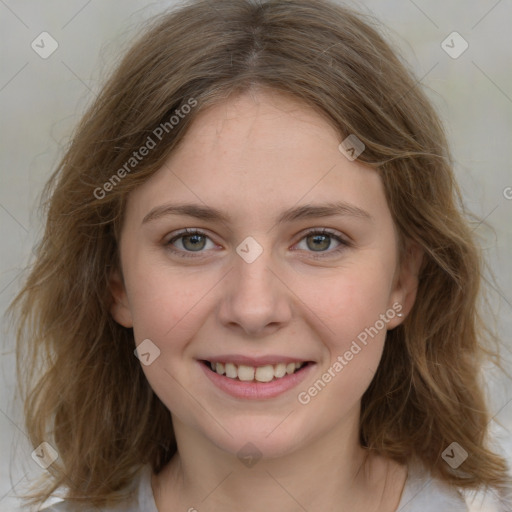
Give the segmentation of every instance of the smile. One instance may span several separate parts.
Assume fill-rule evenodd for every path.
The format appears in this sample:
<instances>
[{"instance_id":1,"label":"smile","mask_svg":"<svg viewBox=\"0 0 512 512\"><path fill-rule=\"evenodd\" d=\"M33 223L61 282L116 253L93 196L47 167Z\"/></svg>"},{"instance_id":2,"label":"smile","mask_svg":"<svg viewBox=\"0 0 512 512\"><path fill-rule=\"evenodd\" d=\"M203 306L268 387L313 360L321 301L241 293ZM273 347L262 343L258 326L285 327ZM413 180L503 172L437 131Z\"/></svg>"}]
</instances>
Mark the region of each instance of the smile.
<instances>
[{"instance_id":1,"label":"smile","mask_svg":"<svg viewBox=\"0 0 512 512\"><path fill-rule=\"evenodd\" d=\"M224 375L231 379L236 379L240 381L246 381L269 382L275 379L280 379L286 376L294 373L303 367L307 363L303 362L279 363L274 365L269 364L256 367L244 365L237 365L233 363L211 362L206 360L205 364L209 365L210 369L220 375Z\"/></svg>"},{"instance_id":2,"label":"smile","mask_svg":"<svg viewBox=\"0 0 512 512\"><path fill-rule=\"evenodd\" d=\"M248 360L238 364L221 359L220 361L198 360L199 365L208 380L219 390L235 398L262 400L276 397L296 387L306 379L314 370L316 363L309 361L295 361L290 360L286 362L266 361L259 361L259 365L250 365Z\"/></svg>"}]
</instances>

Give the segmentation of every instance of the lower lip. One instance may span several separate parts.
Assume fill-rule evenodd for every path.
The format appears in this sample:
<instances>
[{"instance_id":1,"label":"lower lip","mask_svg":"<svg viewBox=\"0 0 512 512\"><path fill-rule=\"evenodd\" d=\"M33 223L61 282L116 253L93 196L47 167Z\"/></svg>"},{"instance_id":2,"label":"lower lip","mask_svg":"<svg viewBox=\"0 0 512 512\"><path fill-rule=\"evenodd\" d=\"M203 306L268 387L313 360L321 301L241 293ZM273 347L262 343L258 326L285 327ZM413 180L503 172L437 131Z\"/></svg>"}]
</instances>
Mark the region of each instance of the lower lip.
<instances>
[{"instance_id":1,"label":"lower lip","mask_svg":"<svg viewBox=\"0 0 512 512\"><path fill-rule=\"evenodd\" d=\"M199 361L199 364L206 375L214 385L226 393L237 398L252 399L256 400L273 398L293 388L302 382L310 373L315 365L314 363L309 363L294 373L272 381L264 383L253 381L242 381L224 376L220 375L208 368L205 363Z\"/></svg>"}]
</instances>

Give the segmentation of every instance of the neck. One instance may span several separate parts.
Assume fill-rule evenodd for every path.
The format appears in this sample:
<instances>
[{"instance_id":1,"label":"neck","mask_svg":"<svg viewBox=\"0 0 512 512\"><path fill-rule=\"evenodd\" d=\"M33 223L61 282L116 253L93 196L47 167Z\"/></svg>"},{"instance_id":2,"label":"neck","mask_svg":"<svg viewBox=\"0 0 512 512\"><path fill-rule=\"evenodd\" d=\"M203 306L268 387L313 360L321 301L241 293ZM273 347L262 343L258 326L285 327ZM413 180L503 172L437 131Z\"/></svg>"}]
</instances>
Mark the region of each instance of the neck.
<instances>
[{"instance_id":1,"label":"neck","mask_svg":"<svg viewBox=\"0 0 512 512\"><path fill-rule=\"evenodd\" d=\"M207 512L217 510L258 510L288 512L300 510L349 511L353 512L378 510L382 512L396 509L405 479L405 469L373 455L359 445L358 422L351 421L351 426L330 431L301 448L274 458L251 459L251 449L248 449L248 456L242 459L233 454L219 448L197 432L174 419L174 425L178 451L170 462L152 481L158 510L185 510Z\"/></svg>"}]
</instances>

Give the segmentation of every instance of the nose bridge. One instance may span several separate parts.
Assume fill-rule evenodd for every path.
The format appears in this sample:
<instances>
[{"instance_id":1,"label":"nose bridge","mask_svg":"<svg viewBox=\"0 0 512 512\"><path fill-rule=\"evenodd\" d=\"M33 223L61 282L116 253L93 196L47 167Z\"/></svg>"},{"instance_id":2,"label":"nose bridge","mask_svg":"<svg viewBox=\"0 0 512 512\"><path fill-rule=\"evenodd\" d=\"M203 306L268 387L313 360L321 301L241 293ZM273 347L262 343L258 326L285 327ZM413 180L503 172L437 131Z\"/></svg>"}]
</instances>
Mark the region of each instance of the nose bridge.
<instances>
[{"instance_id":1,"label":"nose bridge","mask_svg":"<svg viewBox=\"0 0 512 512\"><path fill-rule=\"evenodd\" d=\"M228 286L222 299L222 305L220 309L220 319L223 324L232 326L236 325L249 334L256 334L273 326L275 328L287 322L291 315L291 311L287 289L275 275L271 250L255 244L254 239L242 242L237 248L237 255L234 260L234 267L228 278Z\"/></svg>"},{"instance_id":2,"label":"nose bridge","mask_svg":"<svg viewBox=\"0 0 512 512\"><path fill-rule=\"evenodd\" d=\"M235 285L234 290L238 295L243 295L247 302L251 302L252 297L257 302L265 297L267 301L274 298L274 284L270 278L274 276L270 270L271 257L263 254L250 264L242 259L236 262L234 272Z\"/></svg>"},{"instance_id":3,"label":"nose bridge","mask_svg":"<svg viewBox=\"0 0 512 512\"><path fill-rule=\"evenodd\" d=\"M259 292L266 293L271 290L264 290L273 284L269 281L269 275L272 275L269 269L273 262L273 257L269 237L265 240L258 236L260 243L253 236L247 236L236 248L237 255L234 259L234 275L237 280L237 287L240 292L255 293Z\"/></svg>"}]
</instances>

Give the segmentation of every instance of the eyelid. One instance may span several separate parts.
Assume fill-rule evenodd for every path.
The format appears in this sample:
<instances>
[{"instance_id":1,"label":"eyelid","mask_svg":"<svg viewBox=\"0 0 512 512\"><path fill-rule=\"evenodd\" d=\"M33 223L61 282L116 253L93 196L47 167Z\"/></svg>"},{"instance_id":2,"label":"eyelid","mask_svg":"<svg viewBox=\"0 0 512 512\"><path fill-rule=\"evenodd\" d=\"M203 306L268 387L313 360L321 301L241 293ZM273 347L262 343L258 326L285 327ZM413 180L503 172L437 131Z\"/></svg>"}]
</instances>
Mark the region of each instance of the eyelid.
<instances>
[{"instance_id":1,"label":"eyelid","mask_svg":"<svg viewBox=\"0 0 512 512\"><path fill-rule=\"evenodd\" d=\"M163 245L171 251L172 253L182 257L197 257L193 255L196 252L200 255L205 251L201 251L186 251L173 248L172 243L179 239L187 236L191 236L196 235L205 237L213 243L218 245L212 238L207 231L201 228L186 228L176 232L167 240L163 242Z\"/></svg>"},{"instance_id":2,"label":"eyelid","mask_svg":"<svg viewBox=\"0 0 512 512\"><path fill-rule=\"evenodd\" d=\"M335 249L328 251L305 251L315 258L326 258L353 246L353 243L348 236L337 231L327 228L310 228L300 234L298 240L292 245L296 245L308 236L315 234L324 235L329 235L341 244ZM201 228L185 228L174 233L164 244L173 253L181 257L199 257L204 251L184 251L172 248L172 243L177 240L183 237L196 235L203 236L214 243L214 241L207 231ZM197 252L198 256L193 255Z\"/></svg>"},{"instance_id":3,"label":"eyelid","mask_svg":"<svg viewBox=\"0 0 512 512\"><path fill-rule=\"evenodd\" d=\"M313 234L325 234L330 235L334 237L347 244L351 244L352 242L350 238L346 235L336 230L328 228L310 228L303 232L299 236L299 241L306 236Z\"/></svg>"},{"instance_id":4,"label":"eyelid","mask_svg":"<svg viewBox=\"0 0 512 512\"><path fill-rule=\"evenodd\" d=\"M200 235L208 238L213 241L208 231L202 228L185 228L171 233L170 232L168 240L166 235L165 239L164 237L165 242L163 243L167 244L181 237L186 236Z\"/></svg>"},{"instance_id":5,"label":"eyelid","mask_svg":"<svg viewBox=\"0 0 512 512\"><path fill-rule=\"evenodd\" d=\"M342 251L354 246L354 244L350 238L338 231L327 228L310 228L300 234L298 240L293 244L296 245L308 236L313 235L328 235L334 239L339 243L338 247L334 249L326 251L305 251L315 259L328 258L337 255Z\"/></svg>"}]
</instances>

